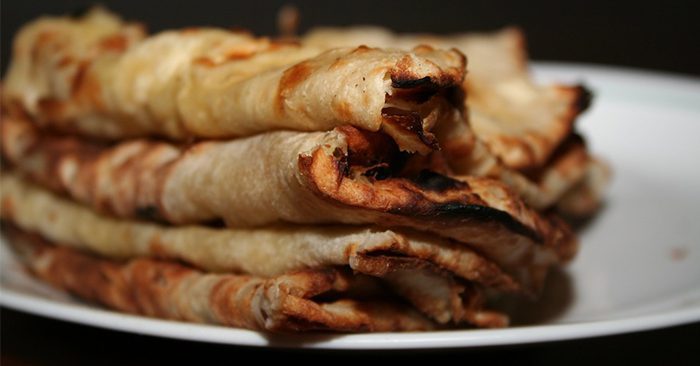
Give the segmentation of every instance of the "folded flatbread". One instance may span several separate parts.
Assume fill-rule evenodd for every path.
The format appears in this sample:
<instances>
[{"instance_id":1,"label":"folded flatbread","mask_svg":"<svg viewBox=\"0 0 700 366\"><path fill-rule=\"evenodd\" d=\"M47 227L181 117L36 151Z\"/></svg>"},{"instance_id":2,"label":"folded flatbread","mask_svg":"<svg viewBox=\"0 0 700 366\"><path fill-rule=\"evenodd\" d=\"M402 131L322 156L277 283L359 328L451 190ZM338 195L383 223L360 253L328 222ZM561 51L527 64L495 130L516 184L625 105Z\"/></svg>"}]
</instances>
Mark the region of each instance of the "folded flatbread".
<instances>
[{"instance_id":1,"label":"folded flatbread","mask_svg":"<svg viewBox=\"0 0 700 366\"><path fill-rule=\"evenodd\" d=\"M448 174L458 179L462 176L473 176L494 178L514 189L527 205L537 210L545 210L556 204L566 192L572 191L573 187L583 180L591 157L588 153L582 138L576 135L572 135L562 142L543 167L530 171L527 175L505 165L476 135L466 122L457 116L451 120L447 120L434 131L442 148L439 153L447 167ZM572 192L572 196L577 194Z\"/></svg>"},{"instance_id":2,"label":"folded flatbread","mask_svg":"<svg viewBox=\"0 0 700 366\"><path fill-rule=\"evenodd\" d=\"M136 221L122 220L100 215L74 202L57 196L24 181L12 173L4 173L0 180L0 217L25 231L36 233L53 242L116 259L151 257L180 261L210 272L231 272L263 277L273 277L302 269L347 266L355 272L381 278L396 292L439 323L458 323L466 321L479 326L501 326L508 322L500 313L490 317L479 308L483 305L480 288L488 288L492 291L514 293L522 288L497 266L466 246L442 239L414 233L407 235L392 231L357 227L311 226L278 226L254 229L212 228L201 226L172 227Z\"/></svg>"},{"instance_id":3,"label":"folded flatbread","mask_svg":"<svg viewBox=\"0 0 700 366\"><path fill-rule=\"evenodd\" d=\"M570 133L576 116L586 109L590 101L590 94L581 86L556 85L544 86L537 85L528 73L525 38L518 28L509 28L493 33L471 33L448 36L418 35L397 35L382 28L370 27L348 28L319 28L312 30L301 39L304 44L321 48L347 47L363 44L376 47L395 47L409 49L419 44L427 44L435 47L446 48L455 47L466 54L469 60L468 75L465 79L470 124L479 138L485 142L489 149L509 167L520 170L536 169L544 165L555 150Z\"/></svg>"},{"instance_id":4,"label":"folded flatbread","mask_svg":"<svg viewBox=\"0 0 700 366\"><path fill-rule=\"evenodd\" d=\"M602 204L605 191L610 182L612 174L610 167L606 163L599 159L591 158L586 166L585 174L583 179L563 195L561 199L557 202L557 211L568 217L576 219L591 217L599 208Z\"/></svg>"},{"instance_id":5,"label":"folded flatbread","mask_svg":"<svg viewBox=\"0 0 700 366\"><path fill-rule=\"evenodd\" d=\"M435 329L435 324L407 306L395 301L373 298L381 295L381 289L373 279L332 268L299 271L268 279L248 275L210 274L174 262L141 258L123 262L99 258L68 247L52 245L38 236L10 227L4 227L3 233L30 270L42 279L83 299L125 312L163 318L279 332L317 330L352 332L385 331L414 331Z\"/></svg>"},{"instance_id":6,"label":"folded flatbread","mask_svg":"<svg viewBox=\"0 0 700 366\"><path fill-rule=\"evenodd\" d=\"M573 198L578 194L584 195L584 191L573 191L573 187L583 180L590 158L580 137L569 137L575 117L584 109L590 95L580 87L559 85L545 87L537 86L528 74L524 37L518 29L510 28L491 34L473 33L453 36L397 35L381 28L369 27L345 28L320 28L313 30L302 38L305 44L326 48L363 44L409 48L421 43L426 43L443 47L457 47L469 56L469 72L464 84L467 91L468 123L459 118L437 125L435 133L442 148L441 153L450 169L451 175L484 176L500 180L515 190L528 205L538 210L546 210L554 205L569 191L569 201L576 199L583 201L585 197ZM587 201L600 202L600 195L596 201L589 193ZM562 211L573 205L560 205Z\"/></svg>"},{"instance_id":7,"label":"folded flatbread","mask_svg":"<svg viewBox=\"0 0 700 366\"><path fill-rule=\"evenodd\" d=\"M377 224L387 227L406 227L433 233L468 244L518 278L521 283L538 283L550 265L571 259L576 250L576 241L567 226L559 221L543 217L528 208L503 183L487 178L466 178L460 181L429 171L422 171L417 176L403 177L400 171L404 155L384 134L367 132L346 126L328 132L308 133L281 131L225 142L204 142L184 148L165 143L141 140L105 146L70 137L38 134L32 124L6 117L2 122L3 156L20 171L54 190L67 193L76 199L101 211L125 217L155 218L181 224L221 218L230 226L260 226L278 222L315 223Z\"/></svg>"},{"instance_id":8,"label":"folded flatbread","mask_svg":"<svg viewBox=\"0 0 700 366\"><path fill-rule=\"evenodd\" d=\"M272 130L325 131L346 123L369 131L383 130L394 138L403 150L425 154L438 147L429 130L440 120L442 108L460 88L465 74L465 56L455 50L442 51L420 46L411 51L388 50L360 47L331 50L326 52L317 47L253 37L246 33L207 28L165 32L149 37L123 35L138 26L126 23L104 11L97 10L77 19L44 17L25 26L16 38L12 60L6 79L3 100L6 107L24 111L40 124L50 128L105 138L118 138L157 135L183 140L199 137L215 138L245 136Z\"/></svg>"}]
</instances>

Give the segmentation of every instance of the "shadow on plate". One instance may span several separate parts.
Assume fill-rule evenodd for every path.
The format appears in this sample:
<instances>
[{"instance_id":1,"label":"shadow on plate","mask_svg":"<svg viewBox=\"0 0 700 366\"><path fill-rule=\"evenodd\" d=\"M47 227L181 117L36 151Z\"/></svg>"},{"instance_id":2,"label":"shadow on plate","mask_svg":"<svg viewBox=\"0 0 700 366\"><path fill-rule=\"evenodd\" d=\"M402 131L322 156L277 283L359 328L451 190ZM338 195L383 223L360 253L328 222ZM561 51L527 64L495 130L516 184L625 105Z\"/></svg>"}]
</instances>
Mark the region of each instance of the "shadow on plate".
<instances>
[{"instance_id":1,"label":"shadow on plate","mask_svg":"<svg viewBox=\"0 0 700 366\"><path fill-rule=\"evenodd\" d=\"M571 305L575 300L575 290L571 277L566 271L566 269L554 268L549 273L542 293L539 298L533 301L529 301L521 298L504 298L498 301L494 306L498 309L507 312L511 317L511 326L544 325L556 321Z\"/></svg>"}]
</instances>

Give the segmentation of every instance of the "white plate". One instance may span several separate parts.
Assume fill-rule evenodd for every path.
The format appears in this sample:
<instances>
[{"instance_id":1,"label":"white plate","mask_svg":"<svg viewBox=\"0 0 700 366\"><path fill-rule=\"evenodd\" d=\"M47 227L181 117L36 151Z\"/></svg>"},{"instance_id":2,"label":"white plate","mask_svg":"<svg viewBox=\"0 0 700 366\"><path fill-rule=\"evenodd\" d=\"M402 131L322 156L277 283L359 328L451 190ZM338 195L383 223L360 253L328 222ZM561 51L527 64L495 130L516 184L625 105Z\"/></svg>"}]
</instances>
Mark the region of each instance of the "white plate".
<instances>
[{"instance_id":1,"label":"white plate","mask_svg":"<svg viewBox=\"0 0 700 366\"><path fill-rule=\"evenodd\" d=\"M592 109L577 123L594 152L608 159L614 168L614 179L605 208L581 235L582 246L579 256L566 271L553 274L542 304L522 308L521 318L539 324L499 330L475 330L393 334L323 335L276 336L250 331L151 319L112 312L86 305L36 282L24 273L3 245L1 266L0 303L7 307L55 318L112 329L183 339L243 345L378 349L462 347L524 343L569 339L634 331L700 321L700 222L700 125L700 80L638 71L568 64L538 64L535 73L543 81L585 82L594 92L596 97Z\"/></svg>"}]
</instances>

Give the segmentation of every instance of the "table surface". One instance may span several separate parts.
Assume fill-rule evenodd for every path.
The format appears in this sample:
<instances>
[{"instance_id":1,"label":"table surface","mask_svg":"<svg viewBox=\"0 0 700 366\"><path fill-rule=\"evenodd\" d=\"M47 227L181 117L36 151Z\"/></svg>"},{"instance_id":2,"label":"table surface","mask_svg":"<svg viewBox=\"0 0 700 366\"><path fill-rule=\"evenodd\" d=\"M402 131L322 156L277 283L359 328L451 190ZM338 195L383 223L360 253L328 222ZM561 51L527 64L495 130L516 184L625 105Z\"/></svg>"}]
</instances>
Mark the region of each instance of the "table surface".
<instances>
[{"instance_id":1,"label":"table surface","mask_svg":"<svg viewBox=\"0 0 700 366\"><path fill-rule=\"evenodd\" d=\"M700 48L695 35L700 34L700 25L692 11L684 10L682 5L658 7L635 1L610 2L606 1L569 2L549 1L521 2L446 2L444 6L426 9L428 2L402 1L400 10L393 3L370 0L357 0L352 2L304 1L299 6L302 13L302 30L318 24L382 24L400 31L458 32L465 29L493 29L515 23L525 29L533 58L611 64L700 75ZM63 364L154 364L203 362L229 364L245 360L263 361L270 356L314 357L314 360L340 356L350 361L369 355L378 360L399 361L404 357L466 356L462 362L517 360L518 364L590 364L615 361L654 364L700 364L700 323L636 333L579 340L506 347L438 351L360 352L271 350L183 341L106 330L49 319L2 308L0 312L0 362L4 365ZM225 2L206 0L182 2L161 1L144 8L142 1L103 1L110 7L132 19L145 21L152 30L195 24L239 25L264 34L274 33L274 13L286 0L258 2ZM11 37L20 25L44 12L61 14L95 2L91 0L2 2L2 69L6 67ZM265 18L249 14L269 14Z\"/></svg>"}]
</instances>

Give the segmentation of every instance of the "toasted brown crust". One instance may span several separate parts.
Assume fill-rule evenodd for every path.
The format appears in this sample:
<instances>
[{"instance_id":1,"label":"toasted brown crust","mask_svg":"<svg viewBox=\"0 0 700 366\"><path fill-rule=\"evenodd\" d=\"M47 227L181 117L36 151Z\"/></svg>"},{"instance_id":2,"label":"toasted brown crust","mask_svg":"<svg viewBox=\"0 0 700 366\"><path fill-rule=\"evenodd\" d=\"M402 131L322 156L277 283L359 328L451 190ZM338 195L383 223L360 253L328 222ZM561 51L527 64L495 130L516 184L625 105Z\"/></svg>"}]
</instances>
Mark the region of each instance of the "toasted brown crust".
<instances>
[{"instance_id":1,"label":"toasted brown crust","mask_svg":"<svg viewBox=\"0 0 700 366\"><path fill-rule=\"evenodd\" d=\"M83 299L125 312L163 318L279 332L318 330L350 332L385 331L412 331L434 329L433 324L408 307L392 302L377 300L359 300L343 297L344 293L350 291L358 281L368 281L334 269L301 271L269 279L241 275L207 274L176 263L149 259L137 259L126 262L116 262L87 255L73 249L53 246L36 236L6 226L4 233L21 255L26 265L40 278ZM330 302L317 302L314 298L327 293L339 294L338 299Z\"/></svg>"},{"instance_id":2,"label":"toasted brown crust","mask_svg":"<svg viewBox=\"0 0 700 366\"><path fill-rule=\"evenodd\" d=\"M433 68L444 70L444 72L426 76L416 70L416 60L407 55L402 58L391 71L390 75L393 87L400 89L412 89L420 87L438 90L438 89L452 87L458 85L464 80L465 74L464 70L467 63L467 57L459 51L453 48L450 55L453 59L452 64L447 66L438 64L441 60L432 60L429 58L422 61L431 64ZM426 55L435 54L436 49L426 45L420 45L413 48L414 52L419 55Z\"/></svg>"},{"instance_id":3,"label":"toasted brown crust","mask_svg":"<svg viewBox=\"0 0 700 366\"><path fill-rule=\"evenodd\" d=\"M316 150L312 156L302 156L299 161L300 171L309 181L318 194L330 201L362 209L415 218L436 224L435 221L441 221L445 224L452 219L464 222L473 220L485 224L497 222L515 233L528 237L535 242L543 240L539 233L520 222L508 213L492 208L477 194L472 191L468 184L432 172L443 181L442 185L445 189L437 191L431 186L426 189L423 185L406 180L393 179L377 180L370 184L362 180L346 179L343 175L341 160L334 160L324 155L323 150ZM496 180L488 182L504 189ZM517 207L524 210L524 206Z\"/></svg>"}]
</instances>

